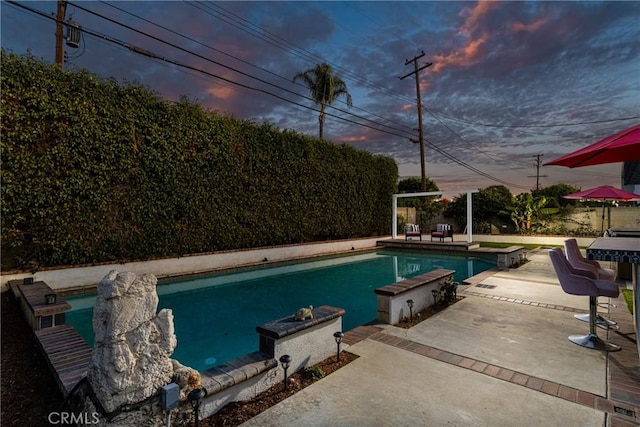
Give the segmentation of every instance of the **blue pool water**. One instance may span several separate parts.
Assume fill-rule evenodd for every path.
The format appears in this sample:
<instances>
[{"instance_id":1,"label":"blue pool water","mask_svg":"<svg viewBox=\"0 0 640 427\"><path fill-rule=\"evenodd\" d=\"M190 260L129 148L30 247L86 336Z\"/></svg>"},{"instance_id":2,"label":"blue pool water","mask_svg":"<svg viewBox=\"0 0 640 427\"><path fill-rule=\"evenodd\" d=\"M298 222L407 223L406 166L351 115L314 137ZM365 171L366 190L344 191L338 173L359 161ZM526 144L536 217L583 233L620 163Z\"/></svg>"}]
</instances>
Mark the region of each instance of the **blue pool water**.
<instances>
[{"instance_id":1,"label":"blue pool water","mask_svg":"<svg viewBox=\"0 0 640 427\"><path fill-rule=\"evenodd\" d=\"M173 312L178 345L172 357L185 365L202 370L258 350L256 326L291 315L300 307L330 305L347 310L343 320L343 330L347 331L374 320L377 315L377 300L373 289L440 268L456 270L455 278L458 282L497 265L495 259L475 256L381 250L377 252L311 261L281 266L169 282L158 285L159 309L170 308ZM95 295L68 297L72 310L67 313L67 320L89 343L93 344L92 315Z\"/></svg>"}]
</instances>

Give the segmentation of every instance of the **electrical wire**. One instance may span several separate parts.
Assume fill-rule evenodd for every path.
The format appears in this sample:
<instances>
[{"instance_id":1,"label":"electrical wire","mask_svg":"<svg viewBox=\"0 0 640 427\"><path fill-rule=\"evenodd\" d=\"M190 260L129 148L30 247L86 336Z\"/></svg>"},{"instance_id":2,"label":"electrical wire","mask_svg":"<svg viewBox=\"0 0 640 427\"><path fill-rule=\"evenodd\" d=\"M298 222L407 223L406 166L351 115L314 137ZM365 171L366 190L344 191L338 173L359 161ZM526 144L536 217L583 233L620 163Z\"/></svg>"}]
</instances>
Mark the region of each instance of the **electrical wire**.
<instances>
[{"instance_id":1,"label":"electrical wire","mask_svg":"<svg viewBox=\"0 0 640 427\"><path fill-rule=\"evenodd\" d=\"M71 2L68 3L88 13L92 14L129 30L145 36L171 47L181 51L239 74L276 88L283 91L306 99L310 101L315 102L313 98L297 93L291 90L267 81L263 79L224 64L160 38L122 23L81 6ZM374 120L355 114L328 104L327 107L365 121L394 130L402 132L406 132L406 130L374 121ZM259 89L262 91L288 102L292 102L278 95ZM333 117L340 118L339 116L334 115L325 112L325 114ZM341 118L343 120L354 123L356 123L347 119ZM377 128L369 126L372 130ZM138 48L142 51L148 51ZM319 111L312 108L313 111Z\"/></svg>"},{"instance_id":2,"label":"electrical wire","mask_svg":"<svg viewBox=\"0 0 640 427\"><path fill-rule=\"evenodd\" d=\"M209 45L164 26L133 13L101 0L100 2L119 11L162 29L180 37L184 38L201 46L247 65L278 78L282 79L290 83L292 83L291 79L285 77L233 55ZM383 120L389 123L396 123L391 120L378 114L357 106L350 106L353 108ZM306 86L298 82L292 82L295 84L306 89ZM198 7L189 1L188 4L194 7ZM337 101L346 104L343 100L338 99ZM408 126L405 130L411 130Z\"/></svg>"},{"instance_id":3,"label":"electrical wire","mask_svg":"<svg viewBox=\"0 0 640 427\"><path fill-rule=\"evenodd\" d=\"M90 35L121 46L152 59L163 61L185 69L201 73L239 87L269 95L294 105L317 112L317 109L301 104L265 90L234 81L199 68L160 56L152 52L87 28L83 28L83 31ZM209 59L189 50L163 40L158 37L148 34L104 16L96 13L76 4L72 4L76 7L140 34L144 35L167 45L241 74L282 90L312 101L314 100L304 96L233 68ZM468 164L442 149L431 141L425 139L424 142L431 148L446 158L462 166L479 175L500 183L519 188L528 189L528 187L521 186L499 179ZM400 134L375 127L329 113L325 114L343 121L361 126L385 133L403 138L408 138L407 134ZM53 20L57 21L57 19L33 8L8 0L7 2ZM371 122L377 125L404 132L405 130L388 126L363 117L351 114L346 111L333 107L332 108L358 118Z\"/></svg>"}]
</instances>

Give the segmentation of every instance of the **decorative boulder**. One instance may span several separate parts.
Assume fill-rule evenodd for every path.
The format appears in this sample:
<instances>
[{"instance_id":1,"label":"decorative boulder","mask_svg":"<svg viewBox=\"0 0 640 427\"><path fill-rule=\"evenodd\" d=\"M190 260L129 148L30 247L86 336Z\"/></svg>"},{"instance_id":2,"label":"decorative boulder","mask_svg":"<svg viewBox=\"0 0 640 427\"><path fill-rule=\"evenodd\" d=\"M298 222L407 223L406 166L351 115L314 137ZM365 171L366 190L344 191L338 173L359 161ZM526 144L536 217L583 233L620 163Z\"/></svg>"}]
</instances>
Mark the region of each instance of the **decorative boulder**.
<instances>
[{"instance_id":1,"label":"decorative boulder","mask_svg":"<svg viewBox=\"0 0 640 427\"><path fill-rule=\"evenodd\" d=\"M156 291L157 278L149 274L140 276L130 272L119 272L114 270L102 279L97 286L97 297L94 309L93 326L95 338L92 360L88 374L88 378L94 392L105 410L110 414L123 405L142 402L158 393L159 389L173 380L174 374L174 365L171 356L177 344L171 309L162 309L157 315L158 299Z\"/></svg>"}]
</instances>

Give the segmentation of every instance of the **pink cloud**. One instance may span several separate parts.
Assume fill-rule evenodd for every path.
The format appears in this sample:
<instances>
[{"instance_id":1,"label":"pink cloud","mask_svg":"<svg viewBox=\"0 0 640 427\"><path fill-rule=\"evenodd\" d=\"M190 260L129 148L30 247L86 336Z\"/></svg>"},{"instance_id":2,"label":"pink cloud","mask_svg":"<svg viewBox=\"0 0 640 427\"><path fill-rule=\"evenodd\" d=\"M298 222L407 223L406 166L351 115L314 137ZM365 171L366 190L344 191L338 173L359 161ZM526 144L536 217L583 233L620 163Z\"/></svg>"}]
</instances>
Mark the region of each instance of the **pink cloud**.
<instances>
[{"instance_id":1,"label":"pink cloud","mask_svg":"<svg viewBox=\"0 0 640 427\"><path fill-rule=\"evenodd\" d=\"M217 99L221 99L226 100L230 99L232 96L236 95L236 91L231 87L215 86L209 86L206 90L209 94Z\"/></svg>"},{"instance_id":2,"label":"pink cloud","mask_svg":"<svg viewBox=\"0 0 640 427\"><path fill-rule=\"evenodd\" d=\"M482 49L488 39L488 35L486 34L474 40L469 40L466 45L455 51L445 55L438 55L434 57L434 64L433 71L438 72L445 68L452 66L458 67L462 67L470 65L481 58L483 50Z\"/></svg>"},{"instance_id":3,"label":"pink cloud","mask_svg":"<svg viewBox=\"0 0 640 427\"><path fill-rule=\"evenodd\" d=\"M364 135L359 135L355 136L347 136L339 138L338 137L338 142L341 143L348 143L361 142L365 141L369 138L368 137Z\"/></svg>"},{"instance_id":4,"label":"pink cloud","mask_svg":"<svg viewBox=\"0 0 640 427\"><path fill-rule=\"evenodd\" d=\"M459 34L470 34L474 32L478 27L480 21L483 16L487 14L491 10L499 6L499 2L480 1L471 8L466 8L461 11L459 15L469 15L459 31Z\"/></svg>"},{"instance_id":5,"label":"pink cloud","mask_svg":"<svg viewBox=\"0 0 640 427\"><path fill-rule=\"evenodd\" d=\"M529 32L538 30L539 28L547 22L547 18L541 18L529 24L526 24L518 22L512 25L512 30L515 32Z\"/></svg>"}]
</instances>

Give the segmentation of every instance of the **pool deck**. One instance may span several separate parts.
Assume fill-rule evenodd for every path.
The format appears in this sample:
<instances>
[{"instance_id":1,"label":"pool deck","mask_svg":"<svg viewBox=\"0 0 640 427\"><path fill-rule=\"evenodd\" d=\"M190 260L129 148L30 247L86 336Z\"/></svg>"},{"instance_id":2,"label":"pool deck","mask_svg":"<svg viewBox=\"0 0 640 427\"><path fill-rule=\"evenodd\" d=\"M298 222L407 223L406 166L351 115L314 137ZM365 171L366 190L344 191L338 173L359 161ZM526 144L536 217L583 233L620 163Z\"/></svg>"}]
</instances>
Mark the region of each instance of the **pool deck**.
<instances>
[{"instance_id":1,"label":"pool deck","mask_svg":"<svg viewBox=\"0 0 640 427\"><path fill-rule=\"evenodd\" d=\"M570 342L566 336L588 333L588 324L574 319L573 314L588 312L588 298L565 294L559 285L546 250L540 249L528 253L529 262L518 268L482 274L469 281L470 285L460 289L458 295L466 298L409 329L383 325L362 326L346 333L344 342L349 345L348 351L361 356L348 365L245 423L246 426L384 426L388 425L525 426L604 426L619 427L640 425L640 366L632 320L622 295L601 311L620 324L618 330L597 329L599 336L622 346L622 352L608 353L586 349Z\"/></svg>"}]
</instances>

